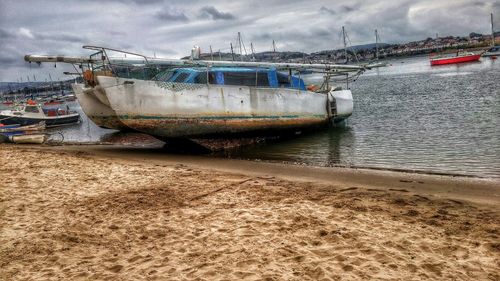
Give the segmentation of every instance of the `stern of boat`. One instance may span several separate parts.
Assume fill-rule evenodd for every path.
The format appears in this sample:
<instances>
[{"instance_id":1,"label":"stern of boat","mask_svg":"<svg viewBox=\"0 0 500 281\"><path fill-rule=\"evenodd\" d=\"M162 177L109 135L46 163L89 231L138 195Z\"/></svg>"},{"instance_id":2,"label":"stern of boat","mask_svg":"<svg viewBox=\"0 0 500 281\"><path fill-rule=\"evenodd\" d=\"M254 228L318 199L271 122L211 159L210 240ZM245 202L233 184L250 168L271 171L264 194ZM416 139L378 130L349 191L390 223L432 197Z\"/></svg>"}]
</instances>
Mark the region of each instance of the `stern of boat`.
<instances>
[{"instance_id":1,"label":"stern of boat","mask_svg":"<svg viewBox=\"0 0 500 281\"><path fill-rule=\"evenodd\" d=\"M334 124L339 123L343 121L352 115L353 109L353 101L352 94L350 90L340 90L332 89L328 94L327 104L327 108L328 114L333 125Z\"/></svg>"}]
</instances>

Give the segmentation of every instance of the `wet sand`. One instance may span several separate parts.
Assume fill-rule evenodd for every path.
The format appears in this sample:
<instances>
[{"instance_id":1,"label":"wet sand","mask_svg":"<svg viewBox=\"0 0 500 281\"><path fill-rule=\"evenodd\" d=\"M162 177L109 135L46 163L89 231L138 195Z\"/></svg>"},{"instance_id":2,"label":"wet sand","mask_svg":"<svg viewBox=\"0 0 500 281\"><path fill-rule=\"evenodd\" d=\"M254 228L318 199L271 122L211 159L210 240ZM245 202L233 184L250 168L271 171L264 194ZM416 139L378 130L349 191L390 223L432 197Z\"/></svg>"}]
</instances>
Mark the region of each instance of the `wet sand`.
<instances>
[{"instance_id":1,"label":"wet sand","mask_svg":"<svg viewBox=\"0 0 500 281\"><path fill-rule=\"evenodd\" d=\"M499 181L390 172L342 169L327 169L163 154L157 150L140 150L106 147L34 147L0 145L0 223L0 280L286 280L500 280Z\"/></svg>"}]
</instances>

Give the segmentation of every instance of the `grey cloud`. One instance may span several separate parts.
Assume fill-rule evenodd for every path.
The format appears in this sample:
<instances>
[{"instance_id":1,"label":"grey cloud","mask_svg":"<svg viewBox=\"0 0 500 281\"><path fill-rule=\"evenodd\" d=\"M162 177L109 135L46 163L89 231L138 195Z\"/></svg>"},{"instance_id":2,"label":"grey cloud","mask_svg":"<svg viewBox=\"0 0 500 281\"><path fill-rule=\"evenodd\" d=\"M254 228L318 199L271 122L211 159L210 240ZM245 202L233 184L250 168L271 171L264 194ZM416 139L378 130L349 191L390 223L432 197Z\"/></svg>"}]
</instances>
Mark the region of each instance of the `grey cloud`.
<instances>
[{"instance_id":1,"label":"grey cloud","mask_svg":"<svg viewBox=\"0 0 500 281\"><path fill-rule=\"evenodd\" d=\"M42 33L40 34L36 34L35 37L36 40L49 40L61 42L81 43L85 43L89 41L88 39L83 36L68 34L64 33L58 34L50 34Z\"/></svg>"},{"instance_id":2,"label":"grey cloud","mask_svg":"<svg viewBox=\"0 0 500 281\"><path fill-rule=\"evenodd\" d=\"M215 7L211 6L206 6L202 8L201 8L200 12L202 18L210 18L214 20L232 20L236 18L233 14L219 11Z\"/></svg>"},{"instance_id":3,"label":"grey cloud","mask_svg":"<svg viewBox=\"0 0 500 281\"><path fill-rule=\"evenodd\" d=\"M342 5L341 8L343 12L352 12L356 10L356 8L352 6Z\"/></svg>"},{"instance_id":4,"label":"grey cloud","mask_svg":"<svg viewBox=\"0 0 500 281\"><path fill-rule=\"evenodd\" d=\"M8 31L1 28L0 29L0 39L3 39L12 38L16 36L14 35L10 32L8 32Z\"/></svg>"},{"instance_id":5,"label":"grey cloud","mask_svg":"<svg viewBox=\"0 0 500 281\"><path fill-rule=\"evenodd\" d=\"M321 6L320 11L320 12L327 13L331 15L335 15L336 13L335 11L324 6Z\"/></svg>"},{"instance_id":6,"label":"grey cloud","mask_svg":"<svg viewBox=\"0 0 500 281\"><path fill-rule=\"evenodd\" d=\"M8 65L11 65L17 62L19 60L14 58L10 55L7 56L0 56L0 64L4 67Z\"/></svg>"},{"instance_id":7,"label":"grey cloud","mask_svg":"<svg viewBox=\"0 0 500 281\"><path fill-rule=\"evenodd\" d=\"M170 21L180 21L184 22L188 21L188 18L183 11L176 10L169 8L164 8L156 14L156 17L161 20Z\"/></svg>"},{"instance_id":8,"label":"grey cloud","mask_svg":"<svg viewBox=\"0 0 500 281\"><path fill-rule=\"evenodd\" d=\"M8 81L21 76L26 69L22 56L29 53L42 54L88 55L89 51L80 48L83 44L108 46L145 54L149 56L157 55L172 58L186 56L193 45L200 45L203 50L208 50L210 44L214 50L229 51L229 42L235 42L236 32L241 31L247 47L251 41L257 51L270 50L274 38L280 51L299 51L312 52L342 47L341 26L344 25L353 45L374 42L374 28L378 29L382 41L389 43L413 41L433 37L437 31L441 36L448 35L458 36L476 32L485 34L490 32L489 13L494 12L496 31L500 25L500 2L496 0L445 1L427 0L380 0L376 1L346 0L297 0L291 1L267 0L264 5L260 0L235 1L217 0L147 0L75 1L60 0L42 1L29 0L19 1L0 1L0 81ZM62 74L63 65L41 68L32 65L29 71L41 77L48 72L54 77ZM210 22L196 20L202 17Z\"/></svg>"},{"instance_id":9,"label":"grey cloud","mask_svg":"<svg viewBox=\"0 0 500 281\"><path fill-rule=\"evenodd\" d=\"M146 5L163 3L164 0L108 0L111 2L117 2L121 3L128 4L132 3L141 5L142 4L146 4ZM102 0L94 0L92 1L98 2L102 2Z\"/></svg>"}]
</instances>

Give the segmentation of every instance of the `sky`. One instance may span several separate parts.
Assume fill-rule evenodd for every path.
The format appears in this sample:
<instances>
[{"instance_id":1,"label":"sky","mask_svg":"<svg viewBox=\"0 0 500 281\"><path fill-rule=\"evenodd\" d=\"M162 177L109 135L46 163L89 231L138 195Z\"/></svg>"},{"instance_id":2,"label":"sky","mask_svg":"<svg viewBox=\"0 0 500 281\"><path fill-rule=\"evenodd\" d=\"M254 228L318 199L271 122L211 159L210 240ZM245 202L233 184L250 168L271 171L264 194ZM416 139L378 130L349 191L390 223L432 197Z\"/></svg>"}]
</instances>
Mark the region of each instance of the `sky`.
<instances>
[{"instance_id":1,"label":"sky","mask_svg":"<svg viewBox=\"0 0 500 281\"><path fill-rule=\"evenodd\" d=\"M438 35L464 36L471 32L490 33L490 13L494 13L496 30L500 30L500 0L374 0L370 1L318 0L256 0L234 1L212 0L88 0L84 1L68 0L0 0L0 81L26 81L28 75L32 81L34 74L37 81L68 79L61 72L70 70L69 66L48 64L34 65L23 62L24 54L79 55L89 55L88 51L80 48L84 45L96 45L122 49L156 57L178 58L188 55L194 44L200 46L203 52L208 52L211 45L214 51L230 52L230 43L237 44L237 33L241 32L243 41L248 53L252 42L256 52L272 50L272 40L276 41L277 51L300 51L309 53L322 50L342 48L341 27L345 26L350 43L354 45L374 42L374 29L378 29L382 43L398 43L419 40Z\"/></svg>"}]
</instances>

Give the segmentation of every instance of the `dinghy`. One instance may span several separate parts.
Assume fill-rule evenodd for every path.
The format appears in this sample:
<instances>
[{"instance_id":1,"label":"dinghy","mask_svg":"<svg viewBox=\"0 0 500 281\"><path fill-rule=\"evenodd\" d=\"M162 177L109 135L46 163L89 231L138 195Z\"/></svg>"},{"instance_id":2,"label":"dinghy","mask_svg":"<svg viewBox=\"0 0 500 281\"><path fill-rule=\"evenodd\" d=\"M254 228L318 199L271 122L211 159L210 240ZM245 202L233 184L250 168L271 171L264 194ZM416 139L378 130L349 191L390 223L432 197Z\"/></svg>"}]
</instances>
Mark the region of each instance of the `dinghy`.
<instances>
[{"instance_id":1,"label":"dinghy","mask_svg":"<svg viewBox=\"0 0 500 281\"><path fill-rule=\"evenodd\" d=\"M47 138L45 134L25 134L23 135L17 135L9 136L10 141L17 144L43 144L46 140Z\"/></svg>"}]
</instances>

